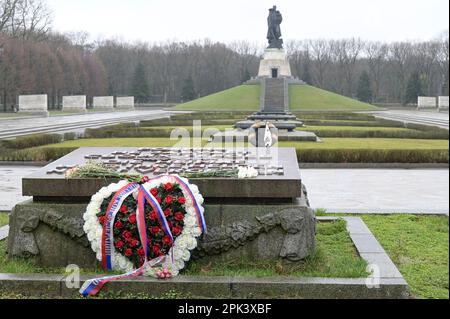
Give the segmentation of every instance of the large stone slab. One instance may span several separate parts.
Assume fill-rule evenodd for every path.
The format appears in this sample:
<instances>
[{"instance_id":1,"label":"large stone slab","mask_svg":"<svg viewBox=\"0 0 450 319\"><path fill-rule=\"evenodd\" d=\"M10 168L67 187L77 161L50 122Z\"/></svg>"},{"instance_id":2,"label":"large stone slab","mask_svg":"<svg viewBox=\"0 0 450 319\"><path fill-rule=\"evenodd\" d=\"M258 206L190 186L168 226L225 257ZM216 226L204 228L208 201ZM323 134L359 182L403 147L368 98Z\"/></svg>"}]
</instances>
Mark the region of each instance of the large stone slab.
<instances>
[{"instance_id":1,"label":"large stone slab","mask_svg":"<svg viewBox=\"0 0 450 319\"><path fill-rule=\"evenodd\" d=\"M79 112L81 113L86 112L86 97L85 95L81 95L79 96L64 96L63 99L63 105L62 110L66 112Z\"/></svg>"},{"instance_id":2,"label":"large stone slab","mask_svg":"<svg viewBox=\"0 0 450 319\"><path fill-rule=\"evenodd\" d=\"M440 111L448 111L449 109L449 96L439 96L438 101L438 106Z\"/></svg>"},{"instance_id":3,"label":"large stone slab","mask_svg":"<svg viewBox=\"0 0 450 319\"><path fill-rule=\"evenodd\" d=\"M314 211L309 207L305 192L303 197L290 203L262 205L264 204L238 204L215 203L207 200L205 206L205 216L209 232L200 239L198 247L192 254L193 259L204 259L208 262L225 262L241 258L250 259L280 260L288 262L297 262L307 257L315 250L316 244L315 238L316 222ZM90 250L90 244L83 230L83 216L87 207L87 203L74 204L66 203L62 200L58 203L40 203L29 201L17 205L12 212L10 219L10 230L8 240L8 251L13 257L31 258L39 265L45 267L64 267L70 264L75 264L81 267L92 269L97 265L95 254Z\"/></svg>"},{"instance_id":4,"label":"large stone slab","mask_svg":"<svg viewBox=\"0 0 450 319\"><path fill-rule=\"evenodd\" d=\"M48 116L48 102L47 95L19 95L19 113L26 113L31 114Z\"/></svg>"},{"instance_id":5,"label":"large stone slab","mask_svg":"<svg viewBox=\"0 0 450 319\"><path fill-rule=\"evenodd\" d=\"M418 99L418 109L435 108L437 108L437 104L436 97L429 97L419 96Z\"/></svg>"},{"instance_id":6,"label":"large stone slab","mask_svg":"<svg viewBox=\"0 0 450 319\"><path fill-rule=\"evenodd\" d=\"M216 167L222 169L232 169L239 166L257 166L261 172L259 177L251 179L225 178L194 178L190 180L200 188L205 198L227 198L240 202L245 199L253 202L262 198L267 201L297 198L302 196L301 187L301 178L295 148L274 148L267 154L266 150L248 149L200 149L194 150L173 148L81 148L50 164L30 176L23 179L23 196L32 196L36 199L52 199L57 200L62 197L81 198L88 198L97 192L100 188L109 184L115 180L93 179L67 179L64 175L69 168L84 164L89 160L96 159L109 164L114 169L124 172L155 176L154 168L158 167L158 174L171 173L182 175L186 163L190 163L189 170L200 172ZM179 170L175 169L175 165L179 165Z\"/></svg>"},{"instance_id":7,"label":"large stone slab","mask_svg":"<svg viewBox=\"0 0 450 319\"><path fill-rule=\"evenodd\" d=\"M119 109L134 109L135 107L135 98L133 97L117 97L116 100L116 108Z\"/></svg>"},{"instance_id":8,"label":"large stone slab","mask_svg":"<svg viewBox=\"0 0 450 319\"><path fill-rule=\"evenodd\" d=\"M114 109L114 97L112 96L107 96L103 97L94 97L93 100L93 105L94 109L105 110L110 110Z\"/></svg>"}]
</instances>

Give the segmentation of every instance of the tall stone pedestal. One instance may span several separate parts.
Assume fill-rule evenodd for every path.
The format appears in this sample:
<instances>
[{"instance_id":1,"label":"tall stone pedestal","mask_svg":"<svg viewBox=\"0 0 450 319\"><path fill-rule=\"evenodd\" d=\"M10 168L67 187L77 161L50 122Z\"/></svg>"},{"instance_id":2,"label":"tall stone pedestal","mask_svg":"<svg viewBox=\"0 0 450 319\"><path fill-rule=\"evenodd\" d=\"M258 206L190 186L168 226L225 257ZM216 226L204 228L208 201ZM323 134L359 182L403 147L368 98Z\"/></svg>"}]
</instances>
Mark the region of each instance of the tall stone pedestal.
<instances>
[{"instance_id":1,"label":"tall stone pedestal","mask_svg":"<svg viewBox=\"0 0 450 319\"><path fill-rule=\"evenodd\" d=\"M266 173L252 179L220 178L205 178L191 179L192 183L197 185L205 199L205 217L209 232L199 240L199 245L192 257L199 259L205 258L213 262L222 262L242 258L246 259L283 260L289 262L297 262L309 256L315 249L315 236L316 222L314 212L309 206L306 191L302 184L295 149L280 149L278 153L270 152L257 157L252 153L224 149L215 151L203 160L205 166L216 165L218 161L228 162L230 166L246 161L245 165L251 165ZM9 256L31 258L39 265L45 267L64 267L70 264L76 264L84 268L92 268L97 265L95 256L90 248L90 244L83 230L83 216L90 198L94 194L102 187L110 184L115 180L93 179L65 179L64 174L65 170L74 165L85 163L93 154L103 156L110 161L111 154L135 156L145 157L149 161L171 150L151 149L121 148L117 150L109 148L82 148L55 162L23 180L23 194L33 196L33 200L19 204L14 208L10 220L10 233L8 239L8 248ZM187 153L199 151L180 150L174 152L182 157ZM191 170L195 169L196 161L192 161ZM224 159L217 159L221 153Z\"/></svg>"},{"instance_id":2,"label":"tall stone pedestal","mask_svg":"<svg viewBox=\"0 0 450 319\"><path fill-rule=\"evenodd\" d=\"M260 69L259 67L258 77L274 78L287 77L292 77L291 69L290 64L284 49L266 49L264 55L263 59L260 63Z\"/></svg>"}]
</instances>

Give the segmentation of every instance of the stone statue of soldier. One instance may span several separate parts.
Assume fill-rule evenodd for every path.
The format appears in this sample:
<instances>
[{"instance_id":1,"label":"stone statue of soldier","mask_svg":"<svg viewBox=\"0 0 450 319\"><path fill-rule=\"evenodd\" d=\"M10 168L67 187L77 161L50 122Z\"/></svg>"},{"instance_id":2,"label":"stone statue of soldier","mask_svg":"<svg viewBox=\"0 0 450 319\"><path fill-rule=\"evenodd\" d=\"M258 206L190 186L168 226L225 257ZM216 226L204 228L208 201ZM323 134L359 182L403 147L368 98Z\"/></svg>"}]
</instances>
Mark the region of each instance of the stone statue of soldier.
<instances>
[{"instance_id":1,"label":"stone statue of soldier","mask_svg":"<svg viewBox=\"0 0 450 319\"><path fill-rule=\"evenodd\" d=\"M268 33L267 38L269 42L269 48L273 48L282 49L283 47L283 41L281 38L282 34L281 33L281 28L280 26L283 20L283 18L280 12L281 11L278 11L276 6L272 7L274 8L269 9L268 26Z\"/></svg>"}]
</instances>

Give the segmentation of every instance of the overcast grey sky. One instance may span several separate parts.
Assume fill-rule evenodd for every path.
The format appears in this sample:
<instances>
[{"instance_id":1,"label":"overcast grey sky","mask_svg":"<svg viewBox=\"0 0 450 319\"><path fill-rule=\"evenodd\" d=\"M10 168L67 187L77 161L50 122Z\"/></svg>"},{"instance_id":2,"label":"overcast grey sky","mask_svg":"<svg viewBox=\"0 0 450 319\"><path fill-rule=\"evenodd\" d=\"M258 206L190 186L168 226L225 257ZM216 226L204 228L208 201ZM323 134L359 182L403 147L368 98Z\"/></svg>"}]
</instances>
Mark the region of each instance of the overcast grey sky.
<instances>
[{"instance_id":1,"label":"overcast grey sky","mask_svg":"<svg viewBox=\"0 0 450 319\"><path fill-rule=\"evenodd\" d=\"M436 37L449 28L449 0L188 0L47 0L54 13L54 27L59 31L65 32L82 30L90 33L93 38L102 38L117 37L130 41L138 40L152 42L168 40L195 40L208 38L215 41L229 42L235 40L247 40L253 42L264 42L266 34L266 20L269 8L276 3L284 17L282 30L284 39L334 38L359 37L365 40L395 41L402 40L426 40Z\"/></svg>"}]
</instances>

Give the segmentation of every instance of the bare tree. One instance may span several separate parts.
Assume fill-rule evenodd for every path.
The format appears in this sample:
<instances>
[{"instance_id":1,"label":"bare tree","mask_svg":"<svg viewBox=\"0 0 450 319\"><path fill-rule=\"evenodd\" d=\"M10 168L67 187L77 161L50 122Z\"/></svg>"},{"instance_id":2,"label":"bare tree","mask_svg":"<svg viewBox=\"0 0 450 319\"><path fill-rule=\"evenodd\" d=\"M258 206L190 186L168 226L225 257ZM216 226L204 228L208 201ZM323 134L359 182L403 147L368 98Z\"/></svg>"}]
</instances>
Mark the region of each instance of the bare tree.
<instances>
[{"instance_id":1,"label":"bare tree","mask_svg":"<svg viewBox=\"0 0 450 319\"><path fill-rule=\"evenodd\" d=\"M49 34L52 22L52 13L44 0L0 0L0 31L5 32L15 37L19 37L25 39L33 39L42 40Z\"/></svg>"},{"instance_id":2,"label":"bare tree","mask_svg":"<svg viewBox=\"0 0 450 319\"><path fill-rule=\"evenodd\" d=\"M364 50L368 60L369 72L373 85L374 100L376 101L380 94L381 85L386 64L386 60L388 52L388 45L378 42L367 43Z\"/></svg>"},{"instance_id":3,"label":"bare tree","mask_svg":"<svg viewBox=\"0 0 450 319\"><path fill-rule=\"evenodd\" d=\"M331 41L321 40L309 40L309 46L311 49L311 54L314 60L315 76L315 84L316 82L320 88L325 88L325 78L328 67L331 62L331 52L333 47Z\"/></svg>"}]
</instances>

